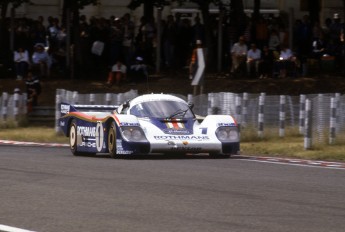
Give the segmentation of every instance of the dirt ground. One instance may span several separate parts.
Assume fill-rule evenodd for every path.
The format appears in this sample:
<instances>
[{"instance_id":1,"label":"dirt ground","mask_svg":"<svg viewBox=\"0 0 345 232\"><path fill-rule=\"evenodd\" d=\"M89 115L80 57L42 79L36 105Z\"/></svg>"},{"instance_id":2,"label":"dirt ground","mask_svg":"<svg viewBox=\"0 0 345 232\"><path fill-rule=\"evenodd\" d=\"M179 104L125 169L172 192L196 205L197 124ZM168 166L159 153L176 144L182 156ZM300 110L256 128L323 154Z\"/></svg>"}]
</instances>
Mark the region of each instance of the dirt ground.
<instances>
[{"instance_id":1,"label":"dirt ground","mask_svg":"<svg viewBox=\"0 0 345 232\"><path fill-rule=\"evenodd\" d=\"M268 95L295 95L317 93L345 93L345 77L323 74L319 76L278 79L268 78L269 79L235 78L231 78L223 74L205 74L204 93L219 92L226 92L241 93L245 92L252 93L259 93L264 92ZM173 74L163 73L159 75L150 75L149 80L136 83L132 83L124 82L121 87L114 86L109 88L104 85L106 81L106 77L90 80L81 80L83 79L70 80L65 77L57 75L41 80L42 88L42 93L39 99L39 105L52 106L55 104L55 97L56 89L64 89L81 93L110 93L108 92L119 93L126 92L131 89L138 90L139 94L150 93L175 93L184 95L193 94L194 89L191 85L191 81L188 78L187 72L182 72ZM25 92L25 81L18 81L13 78L6 78L0 77L0 93L5 92L12 94L15 88L19 88Z\"/></svg>"}]
</instances>

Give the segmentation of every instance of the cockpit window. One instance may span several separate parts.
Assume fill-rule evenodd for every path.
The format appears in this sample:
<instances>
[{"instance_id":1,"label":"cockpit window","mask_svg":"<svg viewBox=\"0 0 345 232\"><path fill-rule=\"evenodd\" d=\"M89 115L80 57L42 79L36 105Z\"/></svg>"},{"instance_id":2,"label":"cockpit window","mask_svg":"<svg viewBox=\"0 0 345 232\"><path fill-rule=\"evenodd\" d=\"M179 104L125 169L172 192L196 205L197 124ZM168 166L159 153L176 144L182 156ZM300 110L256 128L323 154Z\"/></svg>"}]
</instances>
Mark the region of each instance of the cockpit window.
<instances>
[{"instance_id":1,"label":"cockpit window","mask_svg":"<svg viewBox=\"0 0 345 232\"><path fill-rule=\"evenodd\" d=\"M146 117L165 118L170 117L170 116L175 114L174 118L190 118L194 117L194 115L187 104L181 102L171 101L151 101L147 102L144 102L133 106L130 110L130 114L139 117ZM179 111L185 111L185 113L181 114L176 114Z\"/></svg>"}]
</instances>

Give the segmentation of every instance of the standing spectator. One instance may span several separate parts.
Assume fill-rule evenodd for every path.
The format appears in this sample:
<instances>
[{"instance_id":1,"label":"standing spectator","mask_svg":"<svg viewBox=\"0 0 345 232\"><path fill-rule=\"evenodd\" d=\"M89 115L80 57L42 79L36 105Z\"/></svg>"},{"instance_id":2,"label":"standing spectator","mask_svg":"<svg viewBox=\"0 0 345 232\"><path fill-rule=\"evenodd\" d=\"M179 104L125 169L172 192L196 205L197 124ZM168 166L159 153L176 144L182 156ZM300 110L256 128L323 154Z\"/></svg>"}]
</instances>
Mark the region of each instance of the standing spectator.
<instances>
[{"instance_id":1,"label":"standing spectator","mask_svg":"<svg viewBox=\"0 0 345 232\"><path fill-rule=\"evenodd\" d=\"M92 17L90 20L90 24L89 35L84 42L89 41L91 49L93 48L93 45L98 44L103 45L103 49L100 50L102 51L99 55L92 52L90 58L84 61L89 63L90 73L85 74L88 75L92 74L92 76L97 75L101 75L103 69L108 66L114 64L116 60L110 63L110 54L104 51L109 51L109 43L110 37L109 33L110 29L110 26L104 18L98 18Z\"/></svg>"},{"instance_id":2,"label":"standing spectator","mask_svg":"<svg viewBox=\"0 0 345 232\"><path fill-rule=\"evenodd\" d=\"M202 41L197 39L195 48L193 49L190 61L189 70L189 79L193 79L196 73L196 71L198 67L198 62L197 64L198 58L197 49L200 48L202 48Z\"/></svg>"},{"instance_id":3,"label":"standing spectator","mask_svg":"<svg viewBox=\"0 0 345 232\"><path fill-rule=\"evenodd\" d=\"M30 31L29 20L25 18L21 18L23 19L19 19L18 25L15 30L15 43L17 46L21 46L27 48L31 48L32 44L30 35Z\"/></svg>"},{"instance_id":4,"label":"standing spectator","mask_svg":"<svg viewBox=\"0 0 345 232\"><path fill-rule=\"evenodd\" d=\"M27 74L30 62L29 53L27 50L22 47L18 47L18 48L14 53L15 70L16 72L17 80L22 80Z\"/></svg>"},{"instance_id":5,"label":"standing spectator","mask_svg":"<svg viewBox=\"0 0 345 232\"><path fill-rule=\"evenodd\" d=\"M231 18L229 18L229 24L227 25L226 32L227 30L226 34L228 39L229 44L228 47L230 48L229 51L237 41L238 37L238 29L236 24L235 19Z\"/></svg>"},{"instance_id":6,"label":"standing spectator","mask_svg":"<svg viewBox=\"0 0 345 232\"><path fill-rule=\"evenodd\" d=\"M274 57L272 51L270 50L269 49L267 45L266 44L263 48L261 56L261 61L259 69L260 71L260 79L265 78L271 77L272 76L273 66Z\"/></svg>"},{"instance_id":7,"label":"standing spectator","mask_svg":"<svg viewBox=\"0 0 345 232\"><path fill-rule=\"evenodd\" d=\"M199 15L198 15L193 19L195 20L195 24L192 26L193 36L193 40L191 41L198 41L196 40L205 41L205 28L203 24L201 22Z\"/></svg>"},{"instance_id":8,"label":"standing spectator","mask_svg":"<svg viewBox=\"0 0 345 232\"><path fill-rule=\"evenodd\" d=\"M184 18L178 23L177 24L176 47L175 52L176 65L177 63L178 67L183 67L188 66L188 62L190 54L192 50L192 46L191 48L193 34L191 28L191 23L190 19L186 18Z\"/></svg>"},{"instance_id":9,"label":"standing spectator","mask_svg":"<svg viewBox=\"0 0 345 232\"><path fill-rule=\"evenodd\" d=\"M328 42L330 38L328 37L330 37L330 33L331 29L332 19L328 17L328 18L325 19L324 24L322 27L322 31L324 32L324 36L326 37L324 37L326 42Z\"/></svg>"},{"instance_id":10,"label":"standing spectator","mask_svg":"<svg viewBox=\"0 0 345 232\"><path fill-rule=\"evenodd\" d=\"M39 43L34 46L35 50L33 54L32 55L32 59L33 65L38 66L40 71L40 76L49 77L50 75L51 60L50 57L45 49L43 44L41 44Z\"/></svg>"},{"instance_id":11,"label":"standing spectator","mask_svg":"<svg viewBox=\"0 0 345 232\"><path fill-rule=\"evenodd\" d=\"M131 21L130 14L128 13L126 13L123 17L122 19L123 29L124 36L122 44L123 53L125 64L125 65L129 66L131 64L133 55L133 46L134 32L135 26L133 22Z\"/></svg>"},{"instance_id":12,"label":"standing spectator","mask_svg":"<svg viewBox=\"0 0 345 232\"><path fill-rule=\"evenodd\" d=\"M276 30L272 30L270 34L269 39L268 45L270 50L274 52L277 51L279 51L280 41L279 36Z\"/></svg>"},{"instance_id":13,"label":"standing spectator","mask_svg":"<svg viewBox=\"0 0 345 232\"><path fill-rule=\"evenodd\" d=\"M37 71L34 67L33 69L28 71L26 79L26 84L27 100L27 104L28 112L32 112L32 109L33 107L38 105L38 98L41 92L41 86L39 78L37 75Z\"/></svg>"},{"instance_id":14,"label":"standing spectator","mask_svg":"<svg viewBox=\"0 0 345 232\"><path fill-rule=\"evenodd\" d=\"M244 33L243 34L245 42L249 45L252 41L252 36L253 36L251 31L252 27L252 20L250 19L248 19L248 22L244 30Z\"/></svg>"},{"instance_id":15,"label":"standing spectator","mask_svg":"<svg viewBox=\"0 0 345 232\"><path fill-rule=\"evenodd\" d=\"M124 38L124 33L122 25L122 20L119 18L115 18L115 19L112 23L112 25L110 33L110 64L112 64L114 63L121 58L122 58L122 45Z\"/></svg>"},{"instance_id":16,"label":"standing spectator","mask_svg":"<svg viewBox=\"0 0 345 232\"><path fill-rule=\"evenodd\" d=\"M66 28L62 25L57 35L57 48L55 52L51 54L50 55L52 62L52 66L53 64L55 68L56 67L59 72L63 72L65 70L66 60L66 51L67 51L66 47L67 39L67 35Z\"/></svg>"},{"instance_id":17,"label":"standing spectator","mask_svg":"<svg viewBox=\"0 0 345 232\"><path fill-rule=\"evenodd\" d=\"M266 43L267 45L269 34L268 25L265 19L261 16L256 24L256 39L258 48L261 49L263 48Z\"/></svg>"},{"instance_id":18,"label":"standing spectator","mask_svg":"<svg viewBox=\"0 0 345 232\"><path fill-rule=\"evenodd\" d=\"M259 73L259 65L261 61L261 50L257 48L256 44L252 43L254 44L251 44L251 49L248 51L247 56L247 73L254 77L258 75Z\"/></svg>"},{"instance_id":19,"label":"standing spectator","mask_svg":"<svg viewBox=\"0 0 345 232\"><path fill-rule=\"evenodd\" d=\"M31 28L32 46L37 43L41 43L46 45L47 33L45 26L43 24L43 17L41 16L40 15L36 21L35 20L32 28Z\"/></svg>"},{"instance_id":20,"label":"standing spectator","mask_svg":"<svg viewBox=\"0 0 345 232\"><path fill-rule=\"evenodd\" d=\"M281 23L280 27L279 28L279 38L281 46L283 45L284 46L288 46L289 44L289 34L286 28L285 24Z\"/></svg>"},{"instance_id":21,"label":"standing spectator","mask_svg":"<svg viewBox=\"0 0 345 232\"><path fill-rule=\"evenodd\" d=\"M342 57L342 45L341 36L344 30L344 26L341 22L341 20L338 13L335 13L333 17L333 22L330 26L330 44L334 45L332 47L331 55L335 56L336 67L339 68L342 66L342 61L341 63Z\"/></svg>"},{"instance_id":22,"label":"standing spectator","mask_svg":"<svg viewBox=\"0 0 345 232\"><path fill-rule=\"evenodd\" d=\"M233 73L237 71L241 64L242 64L246 61L247 51L248 50L243 36L240 36L238 42L234 44L232 48L231 49L232 64L231 69L231 73Z\"/></svg>"},{"instance_id":23,"label":"standing spectator","mask_svg":"<svg viewBox=\"0 0 345 232\"><path fill-rule=\"evenodd\" d=\"M307 73L306 66L307 68L307 59L310 55L312 51L312 28L308 14L303 17L302 23L301 23L297 32L298 39L297 42L297 54L300 61L302 65L303 71L302 69L302 74L304 77Z\"/></svg>"},{"instance_id":24,"label":"standing spectator","mask_svg":"<svg viewBox=\"0 0 345 232\"><path fill-rule=\"evenodd\" d=\"M137 37L136 36L137 48L137 55L141 56L145 60L148 65L153 66L154 66L153 54L154 52L154 40L156 32L153 22L153 19L149 20L147 19L143 16L141 19L141 23L139 27L139 31Z\"/></svg>"},{"instance_id":25,"label":"standing spectator","mask_svg":"<svg viewBox=\"0 0 345 232\"><path fill-rule=\"evenodd\" d=\"M60 29L59 23L59 19L57 18L50 18L50 23L51 23L48 27L48 35L49 47L49 51L51 54L56 52L58 49L58 39L57 37L61 28Z\"/></svg>"},{"instance_id":26,"label":"standing spectator","mask_svg":"<svg viewBox=\"0 0 345 232\"><path fill-rule=\"evenodd\" d=\"M162 35L163 48L164 54L164 58L166 66L169 68L173 67L173 63L175 55L175 50L176 36L177 30L173 15L169 15L167 18L166 26L164 28Z\"/></svg>"}]
</instances>

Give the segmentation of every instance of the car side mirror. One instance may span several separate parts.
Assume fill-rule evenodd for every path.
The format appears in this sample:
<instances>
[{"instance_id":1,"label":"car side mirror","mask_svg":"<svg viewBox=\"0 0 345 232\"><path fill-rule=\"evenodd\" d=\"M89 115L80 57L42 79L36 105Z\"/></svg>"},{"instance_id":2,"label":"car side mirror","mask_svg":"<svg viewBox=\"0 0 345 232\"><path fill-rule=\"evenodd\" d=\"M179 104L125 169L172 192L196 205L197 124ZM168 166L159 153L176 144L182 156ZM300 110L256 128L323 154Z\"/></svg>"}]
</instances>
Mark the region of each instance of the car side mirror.
<instances>
[{"instance_id":1,"label":"car side mirror","mask_svg":"<svg viewBox=\"0 0 345 232\"><path fill-rule=\"evenodd\" d=\"M189 108L192 109L194 108L194 104L192 103L188 103Z\"/></svg>"},{"instance_id":2,"label":"car side mirror","mask_svg":"<svg viewBox=\"0 0 345 232\"><path fill-rule=\"evenodd\" d=\"M123 104L123 108L128 108L130 105L129 101L127 101Z\"/></svg>"}]
</instances>

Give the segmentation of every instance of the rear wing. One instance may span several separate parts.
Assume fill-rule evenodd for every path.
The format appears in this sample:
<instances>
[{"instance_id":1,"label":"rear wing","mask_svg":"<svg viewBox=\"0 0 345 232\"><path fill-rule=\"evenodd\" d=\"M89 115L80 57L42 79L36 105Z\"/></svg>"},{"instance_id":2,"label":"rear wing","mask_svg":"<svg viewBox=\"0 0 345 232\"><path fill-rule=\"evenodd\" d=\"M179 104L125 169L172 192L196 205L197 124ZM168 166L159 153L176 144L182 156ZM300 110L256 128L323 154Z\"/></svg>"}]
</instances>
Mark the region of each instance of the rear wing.
<instances>
[{"instance_id":1,"label":"rear wing","mask_svg":"<svg viewBox=\"0 0 345 232\"><path fill-rule=\"evenodd\" d=\"M120 106L114 105L74 105L67 103L61 103L60 106L60 115L61 117L72 112L111 112L117 109Z\"/></svg>"}]
</instances>

